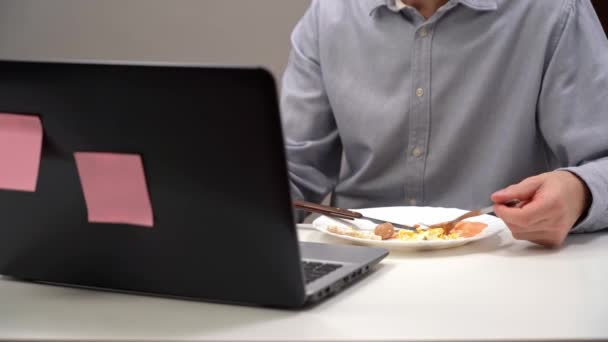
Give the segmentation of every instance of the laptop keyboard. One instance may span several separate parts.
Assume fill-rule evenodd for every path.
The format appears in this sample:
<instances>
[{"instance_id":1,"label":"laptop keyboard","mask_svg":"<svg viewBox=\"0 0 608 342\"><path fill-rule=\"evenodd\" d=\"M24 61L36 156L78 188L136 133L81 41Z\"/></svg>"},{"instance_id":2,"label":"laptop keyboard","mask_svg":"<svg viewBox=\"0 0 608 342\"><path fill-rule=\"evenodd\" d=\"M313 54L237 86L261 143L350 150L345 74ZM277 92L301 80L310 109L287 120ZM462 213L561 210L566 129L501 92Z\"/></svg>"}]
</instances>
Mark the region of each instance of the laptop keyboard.
<instances>
[{"instance_id":1,"label":"laptop keyboard","mask_svg":"<svg viewBox=\"0 0 608 342\"><path fill-rule=\"evenodd\" d=\"M304 273L305 283L307 284L322 277L339 268L343 265L339 264L316 262L303 261L301 262Z\"/></svg>"}]
</instances>

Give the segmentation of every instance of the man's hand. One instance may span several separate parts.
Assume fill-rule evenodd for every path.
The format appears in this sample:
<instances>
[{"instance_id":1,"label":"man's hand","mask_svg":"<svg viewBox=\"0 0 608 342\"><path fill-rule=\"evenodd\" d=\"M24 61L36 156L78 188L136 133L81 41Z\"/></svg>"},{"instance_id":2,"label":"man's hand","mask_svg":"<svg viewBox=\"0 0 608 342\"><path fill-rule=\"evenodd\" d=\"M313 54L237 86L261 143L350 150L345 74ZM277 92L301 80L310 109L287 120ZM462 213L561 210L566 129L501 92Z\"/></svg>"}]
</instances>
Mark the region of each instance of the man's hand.
<instances>
[{"instance_id":1,"label":"man's hand","mask_svg":"<svg viewBox=\"0 0 608 342\"><path fill-rule=\"evenodd\" d=\"M528 178L519 183L508 187L493 194L491 198L496 204L494 208L496 213L507 225L516 239L529 241L549 247L557 247L561 245L571 229L583 214L585 214L590 204L591 196L586 184L574 174L567 171L554 171ZM511 208L501 204L513 199L524 201L522 206Z\"/></svg>"}]
</instances>

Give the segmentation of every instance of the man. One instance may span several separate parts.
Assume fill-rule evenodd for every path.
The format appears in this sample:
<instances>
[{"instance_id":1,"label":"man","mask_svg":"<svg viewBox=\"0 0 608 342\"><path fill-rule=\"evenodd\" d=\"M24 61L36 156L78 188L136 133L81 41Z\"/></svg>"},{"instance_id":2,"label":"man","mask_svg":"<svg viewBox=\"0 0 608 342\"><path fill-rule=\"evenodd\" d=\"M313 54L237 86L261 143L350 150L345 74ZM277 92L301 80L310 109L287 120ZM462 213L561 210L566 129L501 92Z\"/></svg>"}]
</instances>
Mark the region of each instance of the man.
<instances>
[{"instance_id":1,"label":"man","mask_svg":"<svg viewBox=\"0 0 608 342\"><path fill-rule=\"evenodd\" d=\"M319 202L333 190L332 205L348 208L401 205L446 206L472 209L495 203L495 213L505 221L515 237L548 246L560 246L569 232L589 232L608 227L608 42L589 0L391 0L327 1L314 1L292 33L292 53L284 76L281 102L293 197ZM509 208L501 204L516 198L525 202L520 208Z\"/></svg>"}]
</instances>

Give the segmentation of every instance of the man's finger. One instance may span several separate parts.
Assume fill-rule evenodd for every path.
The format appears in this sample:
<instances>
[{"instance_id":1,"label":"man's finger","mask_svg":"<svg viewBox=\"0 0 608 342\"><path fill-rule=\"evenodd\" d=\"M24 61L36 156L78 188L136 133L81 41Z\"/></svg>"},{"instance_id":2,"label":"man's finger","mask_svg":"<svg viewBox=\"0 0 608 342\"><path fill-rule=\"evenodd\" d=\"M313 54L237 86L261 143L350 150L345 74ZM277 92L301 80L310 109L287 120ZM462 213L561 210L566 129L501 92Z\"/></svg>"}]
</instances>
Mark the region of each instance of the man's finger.
<instances>
[{"instance_id":1,"label":"man's finger","mask_svg":"<svg viewBox=\"0 0 608 342\"><path fill-rule=\"evenodd\" d=\"M514 225L516 224L511 224L507 223L507 225L512 234L515 239L520 240L520 238L518 237L524 236L525 233L529 233L527 232L525 232L525 228L520 226Z\"/></svg>"},{"instance_id":2,"label":"man's finger","mask_svg":"<svg viewBox=\"0 0 608 342\"><path fill-rule=\"evenodd\" d=\"M548 247L556 247L562 244L565 237L560 235L557 231L543 231L541 232L519 233L513 233L513 237L518 240L524 240Z\"/></svg>"},{"instance_id":3,"label":"man's finger","mask_svg":"<svg viewBox=\"0 0 608 342\"><path fill-rule=\"evenodd\" d=\"M518 225L514 223L504 221L513 234L525 234L534 233L539 232L537 233L542 233L550 229L551 225L549 219L544 219L533 225L525 226Z\"/></svg>"},{"instance_id":4,"label":"man's finger","mask_svg":"<svg viewBox=\"0 0 608 342\"><path fill-rule=\"evenodd\" d=\"M495 205L494 209L497 216L501 218L503 221L524 227L533 227L537 225L541 222L550 219L551 212L551 203L541 196L539 196L520 208L515 207L511 208L504 205Z\"/></svg>"}]
</instances>

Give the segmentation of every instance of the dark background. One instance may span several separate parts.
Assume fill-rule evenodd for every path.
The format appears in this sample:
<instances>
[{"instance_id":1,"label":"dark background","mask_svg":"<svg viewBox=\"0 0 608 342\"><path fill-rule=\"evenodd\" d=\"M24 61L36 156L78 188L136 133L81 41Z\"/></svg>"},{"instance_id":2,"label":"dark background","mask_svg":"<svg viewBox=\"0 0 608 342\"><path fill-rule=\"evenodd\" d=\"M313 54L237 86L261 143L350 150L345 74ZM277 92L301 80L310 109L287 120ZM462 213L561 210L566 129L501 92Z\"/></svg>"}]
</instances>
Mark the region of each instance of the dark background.
<instances>
[{"instance_id":1,"label":"dark background","mask_svg":"<svg viewBox=\"0 0 608 342\"><path fill-rule=\"evenodd\" d=\"M592 2L601 21L604 28L604 31L608 33L608 0L592 0Z\"/></svg>"}]
</instances>

